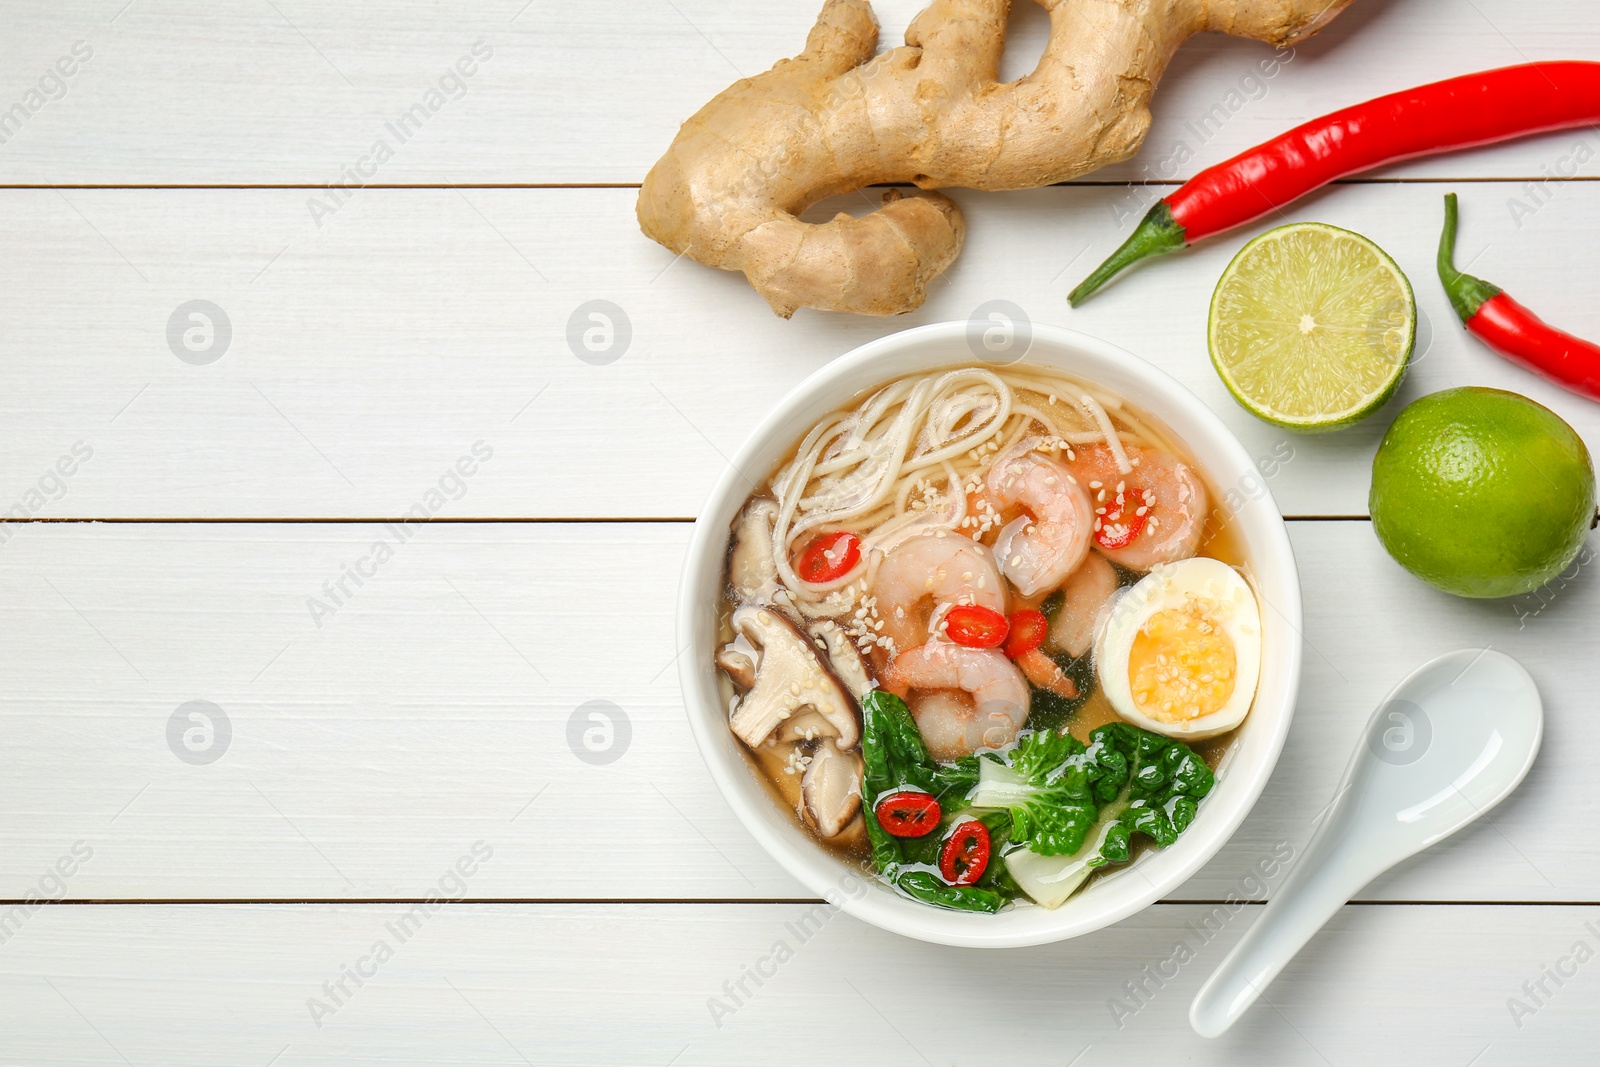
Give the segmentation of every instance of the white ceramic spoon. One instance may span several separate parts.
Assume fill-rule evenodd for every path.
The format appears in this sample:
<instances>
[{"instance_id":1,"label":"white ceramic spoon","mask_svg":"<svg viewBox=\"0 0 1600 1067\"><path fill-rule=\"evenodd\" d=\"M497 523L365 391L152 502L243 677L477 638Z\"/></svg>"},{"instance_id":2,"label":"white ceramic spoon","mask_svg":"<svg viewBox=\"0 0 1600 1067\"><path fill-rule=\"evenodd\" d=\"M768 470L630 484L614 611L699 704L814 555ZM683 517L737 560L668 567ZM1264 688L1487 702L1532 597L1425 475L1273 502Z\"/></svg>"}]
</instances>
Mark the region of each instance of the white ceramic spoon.
<instances>
[{"instance_id":1,"label":"white ceramic spoon","mask_svg":"<svg viewBox=\"0 0 1600 1067\"><path fill-rule=\"evenodd\" d=\"M1507 796L1522 780L1536 756L1542 736L1542 705L1533 680L1517 660L1496 651L1469 649L1448 653L1427 663L1397 686L1371 718L1322 825L1272 900L1197 995L1190 1012L1191 1026L1205 1038L1225 1033L1318 930L1361 888L1388 868L1459 830Z\"/></svg>"}]
</instances>

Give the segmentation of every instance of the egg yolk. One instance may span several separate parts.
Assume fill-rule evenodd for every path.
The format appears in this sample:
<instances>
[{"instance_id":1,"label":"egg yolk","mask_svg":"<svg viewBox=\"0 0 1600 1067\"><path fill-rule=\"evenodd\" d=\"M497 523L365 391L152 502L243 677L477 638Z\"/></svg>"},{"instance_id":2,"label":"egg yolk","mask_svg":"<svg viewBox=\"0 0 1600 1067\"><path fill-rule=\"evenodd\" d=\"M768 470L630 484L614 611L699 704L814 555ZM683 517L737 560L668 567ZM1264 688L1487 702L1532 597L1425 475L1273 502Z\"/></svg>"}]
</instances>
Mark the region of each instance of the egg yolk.
<instances>
[{"instance_id":1,"label":"egg yolk","mask_svg":"<svg viewBox=\"0 0 1600 1067\"><path fill-rule=\"evenodd\" d=\"M1183 607L1159 610L1149 617L1134 638L1129 659L1129 680L1134 703L1143 713L1161 722L1182 722L1213 713L1225 704L1234 690L1236 655L1232 641L1218 622L1213 601L1192 597Z\"/></svg>"}]
</instances>

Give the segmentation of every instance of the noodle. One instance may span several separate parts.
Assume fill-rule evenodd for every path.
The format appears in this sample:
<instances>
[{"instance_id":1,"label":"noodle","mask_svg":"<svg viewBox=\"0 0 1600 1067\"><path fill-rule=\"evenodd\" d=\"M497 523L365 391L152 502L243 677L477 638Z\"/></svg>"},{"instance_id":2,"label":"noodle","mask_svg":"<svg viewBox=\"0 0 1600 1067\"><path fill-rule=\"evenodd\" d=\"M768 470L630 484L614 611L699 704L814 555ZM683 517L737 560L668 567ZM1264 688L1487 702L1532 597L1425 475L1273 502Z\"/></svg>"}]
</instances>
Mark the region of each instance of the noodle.
<instances>
[{"instance_id":1,"label":"noodle","mask_svg":"<svg viewBox=\"0 0 1600 1067\"><path fill-rule=\"evenodd\" d=\"M1012 391L996 373L982 368L968 368L896 383L876 392L854 412L827 421L808 434L794 458L772 481L780 508L773 532L773 546L781 580L801 602L830 593L860 576L853 573L823 584L801 580L789 563L789 548L805 533L890 507L893 518L878 527L864 547L882 547L883 536L902 527L894 520L905 514L914 474L961 459L1002 431L1011 419ZM916 524L951 528L965 517L964 498L949 508L952 518ZM959 475L950 479L948 497L961 497Z\"/></svg>"},{"instance_id":2,"label":"noodle","mask_svg":"<svg viewBox=\"0 0 1600 1067\"><path fill-rule=\"evenodd\" d=\"M1103 407L1087 392L1080 397L1080 402L1091 414L1102 429L1106 443L1109 447L1121 473L1126 474L1132 472L1132 466L1114 427Z\"/></svg>"},{"instance_id":3,"label":"noodle","mask_svg":"<svg viewBox=\"0 0 1600 1067\"><path fill-rule=\"evenodd\" d=\"M1106 443L1122 472L1132 470L1125 445L1160 440L1116 400L1068 377L1032 370L1004 371L967 367L898 380L872 393L854 409L828 417L814 427L770 484L778 505L771 551L782 583L799 611L810 617L835 614L864 597L883 556L907 539L938 530L956 531L970 524L967 496L995 455L1034 435L1054 449ZM847 574L826 582L809 582L797 575L790 561L796 544L809 536L841 529L863 530L860 562ZM1106 409L1117 412L1119 428Z\"/></svg>"}]
</instances>

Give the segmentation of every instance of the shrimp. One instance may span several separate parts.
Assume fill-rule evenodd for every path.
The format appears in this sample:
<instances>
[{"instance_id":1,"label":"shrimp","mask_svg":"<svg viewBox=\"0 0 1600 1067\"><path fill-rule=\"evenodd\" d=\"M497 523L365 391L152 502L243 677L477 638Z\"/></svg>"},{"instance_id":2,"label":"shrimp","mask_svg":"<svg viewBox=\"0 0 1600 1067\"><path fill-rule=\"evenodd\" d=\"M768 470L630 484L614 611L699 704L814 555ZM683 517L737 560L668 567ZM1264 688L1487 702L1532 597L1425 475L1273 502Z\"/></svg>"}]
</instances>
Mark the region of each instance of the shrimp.
<instances>
[{"instance_id":1,"label":"shrimp","mask_svg":"<svg viewBox=\"0 0 1600 1067\"><path fill-rule=\"evenodd\" d=\"M1209 508L1207 492L1196 470L1167 451L1130 445L1124 446L1133 467L1129 473L1122 474L1108 446L1096 445L1077 448L1071 467L1079 482L1088 488L1095 512L1095 540L1097 548L1113 562L1137 571L1148 571L1157 564L1194 557L1203 535Z\"/></svg>"},{"instance_id":2,"label":"shrimp","mask_svg":"<svg viewBox=\"0 0 1600 1067\"><path fill-rule=\"evenodd\" d=\"M1047 689L1068 700L1081 696L1076 684L1051 657L1039 648L1035 648L1015 658L1015 663L1032 685L1041 689Z\"/></svg>"},{"instance_id":3,"label":"shrimp","mask_svg":"<svg viewBox=\"0 0 1600 1067\"><path fill-rule=\"evenodd\" d=\"M1028 437L997 457L986 478L985 494L1002 508L1020 504L1027 513L1010 521L1001 530L993 548L1002 572L1025 598L1056 588L1083 560L1088 550L1094 517L1088 494L1063 463L1033 450L1039 439Z\"/></svg>"},{"instance_id":4,"label":"shrimp","mask_svg":"<svg viewBox=\"0 0 1600 1067\"><path fill-rule=\"evenodd\" d=\"M1119 589L1120 581L1115 569L1098 551L1093 551L1062 587L1064 601L1051 624L1050 637L1053 644L1075 657L1083 656L1092 645L1096 619L1102 607Z\"/></svg>"},{"instance_id":5,"label":"shrimp","mask_svg":"<svg viewBox=\"0 0 1600 1067\"><path fill-rule=\"evenodd\" d=\"M970 755L981 748L999 748L1014 740L1029 715L1030 690L1020 670L997 649L975 649L944 642L930 642L900 654L884 676L885 688L903 697L910 695L909 706L929 752L936 760L949 761Z\"/></svg>"},{"instance_id":6,"label":"shrimp","mask_svg":"<svg viewBox=\"0 0 1600 1067\"><path fill-rule=\"evenodd\" d=\"M884 635L892 640L897 650L908 650L923 643L929 635L928 622L932 607L962 603L985 607L1004 613L1006 609L1006 592L990 549L965 537L942 532L913 537L892 550L879 565L871 588Z\"/></svg>"}]
</instances>

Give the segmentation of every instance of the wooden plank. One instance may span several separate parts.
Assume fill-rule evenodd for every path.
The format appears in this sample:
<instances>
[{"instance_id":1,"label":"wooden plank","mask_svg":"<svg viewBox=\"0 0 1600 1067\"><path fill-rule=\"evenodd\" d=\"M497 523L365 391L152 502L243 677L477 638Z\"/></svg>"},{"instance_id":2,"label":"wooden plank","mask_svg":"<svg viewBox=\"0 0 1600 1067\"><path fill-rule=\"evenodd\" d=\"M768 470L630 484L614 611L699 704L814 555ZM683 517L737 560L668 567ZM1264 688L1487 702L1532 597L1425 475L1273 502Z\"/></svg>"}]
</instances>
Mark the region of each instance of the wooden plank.
<instances>
[{"instance_id":1,"label":"wooden plank","mask_svg":"<svg viewBox=\"0 0 1600 1067\"><path fill-rule=\"evenodd\" d=\"M1257 912L1159 904L1121 924L1070 943L1001 952L950 949L897 938L817 905L494 906L463 903L441 908L397 937L405 906L53 907L37 912L0 952L0 1034L9 1060L34 1064L536 1063L540 1065L817 1063L822 1040L830 1063L987 1064L1001 1046L1007 1061L1097 1065L1157 1058L1204 1065L1404 1062L1431 1065L1587 1062L1596 1038L1600 996L1592 959L1600 940L1594 907L1346 907L1301 953L1230 1033L1212 1042L1192 1035L1185 1018L1195 992ZM454 846L435 859L442 870L457 857ZM1545 967L1567 972L1552 982Z\"/></svg>"},{"instance_id":2,"label":"wooden plank","mask_svg":"<svg viewBox=\"0 0 1600 1067\"><path fill-rule=\"evenodd\" d=\"M308 217L305 191L0 190L0 471L0 514L107 517L391 517L407 513L477 441L494 455L438 513L450 517L691 517L730 455L781 394L833 356L894 329L969 316L985 300L1004 295L1033 319L1103 336L1159 364L1204 398L1265 464L1281 456L1269 485L1288 515L1364 515L1370 455L1398 404L1345 434L1291 439L1238 409L1213 374L1203 342L1210 289L1243 237L1220 240L1123 278L1082 309L1068 309L1063 293L1126 229L1113 218L1126 189L1072 186L1004 196L964 195L972 229L965 255L920 311L891 321L807 312L779 321L739 277L678 261L635 230L631 190L365 190L317 228ZM1600 440L1600 410L1500 360L1460 330L1433 275L1441 190L1433 185L1341 186L1292 213L1364 231L1395 255L1414 283L1422 319L1420 357L1400 400L1467 381L1516 389L1552 406L1592 440ZM1461 259L1575 333L1600 334L1585 275L1568 268L1588 254L1582 221L1600 210L1600 185L1568 185L1538 213L1513 219L1502 183L1465 184ZM620 306L631 335L615 361L599 366L576 356L592 300ZM213 331L208 352L190 352L208 336L179 310L198 298L219 305L232 328L226 347ZM77 441L94 453L68 479L49 473Z\"/></svg>"},{"instance_id":3,"label":"wooden plank","mask_svg":"<svg viewBox=\"0 0 1600 1067\"><path fill-rule=\"evenodd\" d=\"M1534 598L1483 605L1438 596L1399 572L1360 521L1293 523L1306 593L1306 677L1297 724L1265 798L1232 841L1173 901L1076 943L990 955L900 940L814 905L741 829L707 779L679 708L671 614L688 526L658 523L449 525L389 530L377 524L0 525L0 589L11 607L0 699L0 895L156 903L0 908L0 1061L24 1063L816 1063L1044 1061L1494 1064L1585 1061L1595 1042L1600 867L1582 838L1594 744L1578 723L1600 678L1580 642L1599 606L1587 565ZM1370 453L1398 404L1355 432L1288 441L1239 413L1211 376L1201 341L1210 286L1245 234L1125 280L1078 313L1060 295L1142 212L1151 192L1088 185L1000 197L959 194L971 226L967 254L921 312L896 321L772 317L740 280L673 259L636 233L631 188L471 189L472 184L636 184L685 116L734 78L795 50L814 14L814 1L761 12L699 0L606 6L269 3L261 6L70 0L10 16L0 47L2 115L82 41L94 52L0 149L0 194L0 512L48 517L394 517L419 504L448 518L690 517L729 454L779 394L837 353L898 327L965 316L994 295L1154 358L1211 403L1257 457L1280 459L1269 485L1289 514L1363 516ZM1373 704L1417 661L1459 645L1500 647L1527 661L1547 698L1547 745L1527 784L1491 817L1379 880L1315 940L1232 1035L1212 1043L1189 1036L1184 1013L1200 983L1257 913L1212 902L1272 892L1259 864L1304 845ZM1255 89L1262 47L1213 35L1192 42L1167 73L1146 151L1092 179L1176 178L1350 98L1504 62L1595 54L1600 34L1556 0L1414 0L1357 6ZM1338 187L1294 212L1370 233L1412 274L1431 341L1403 397L1470 381L1513 388L1552 405L1594 441L1600 420L1587 406L1504 365L1460 335L1430 273L1440 192L1459 187L1467 216L1461 259L1571 330L1600 334L1580 271L1594 185L1520 178L1595 177L1600 135L1586 130L1392 168L1385 177L1455 179L1451 185ZM372 178L349 202L311 203L464 57L477 67ZM634 340L614 364L584 363L566 340L575 311L599 298L624 308ZM174 311L197 299L225 308L234 334L216 362L180 358L168 336ZM618 725L612 762L584 760L570 738L596 700ZM73 185L295 185L287 190L52 190ZM372 960L379 939L394 952L353 994L323 988ZM893 42L921 0L876 4ZM1022 4L1015 51L1038 47L1043 20ZM400 903L433 895L466 899L433 912ZM339 900L298 906L177 901ZM910 1019L905 1005L958 1005Z\"/></svg>"},{"instance_id":4,"label":"wooden plank","mask_svg":"<svg viewBox=\"0 0 1600 1067\"><path fill-rule=\"evenodd\" d=\"M0 645L5 746L0 751L0 898L22 899L78 840L94 851L68 881L73 899L384 899L410 895L460 843L485 838L498 850L472 892L495 899L765 899L809 896L748 837L709 782L681 712L672 619L686 524L450 525L424 527L380 564L363 561L391 532L361 525L54 525L26 529L0 550L0 593L11 607L7 641ZM1600 667L1572 649L1600 604L1588 567L1538 597L1495 603L1460 602L1419 585L1386 557L1365 522L1292 523L1307 605L1305 675L1296 723L1267 793L1228 847L1179 893L1184 900L1220 899L1243 890L1261 858L1306 844L1369 715L1392 685L1422 661L1450 648L1491 645L1525 660L1547 699L1547 744L1527 783L1493 815L1373 885L1367 899L1600 901L1600 860L1576 827L1599 818L1583 781L1600 757L1600 741L1581 727ZM192 700L221 707L232 730L220 757L205 765L180 759L181 731L205 724L178 714L180 742L169 743L170 720ZM591 700L619 723L611 763L587 763L568 738L574 716L585 726ZM338 606L322 588L354 564L376 572ZM307 599L332 606L318 627Z\"/></svg>"},{"instance_id":5,"label":"wooden plank","mask_svg":"<svg viewBox=\"0 0 1600 1067\"><path fill-rule=\"evenodd\" d=\"M293 0L264 5L69 1L14 14L0 48L0 110L22 104L27 115L0 146L0 184L303 184L334 183L383 139L394 153L365 179L379 183L635 183L661 153L682 121L728 84L799 51L819 5L809 1L760 9L695 0L666 4L615 0L601 9L506 0L440 7L420 0L328 6ZM1572 18L1563 0L1416 0L1406 4L1359 4L1265 78L1260 65L1272 55L1263 44L1210 35L1191 41L1173 62L1155 99L1155 121L1140 157L1100 172L1098 178L1181 178L1315 115L1359 99L1476 69L1600 53L1600 28ZM1514 145L1405 165L1387 173L1406 176L1543 177L1570 148L1574 136L1559 134ZM1014 17L1013 49L1002 75L1021 76L1042 47L1047 21L1029 5ZM898 44L922 0L879 0L883 44ZM430 107L418 129L397 137L387 126L419 103ZM65 57L72 75L57 79L57 62Z\"/></svg>"}]
</instances>

